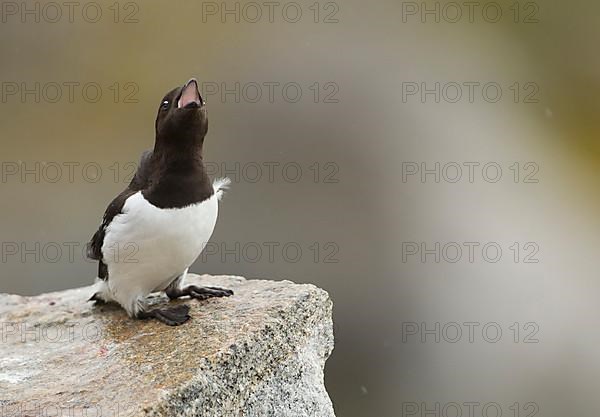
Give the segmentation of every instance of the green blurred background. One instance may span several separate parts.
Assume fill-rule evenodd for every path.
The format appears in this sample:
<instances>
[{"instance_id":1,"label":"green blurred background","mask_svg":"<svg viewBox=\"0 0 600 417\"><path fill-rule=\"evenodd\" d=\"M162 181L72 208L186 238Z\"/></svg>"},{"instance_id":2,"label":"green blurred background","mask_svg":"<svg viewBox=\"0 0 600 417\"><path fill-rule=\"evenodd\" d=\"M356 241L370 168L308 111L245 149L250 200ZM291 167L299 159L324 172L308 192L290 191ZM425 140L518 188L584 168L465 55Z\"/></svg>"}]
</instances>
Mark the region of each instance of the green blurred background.
<instances>
[{"instance_id":1,"label":"green blurred background","mask_svg":"<svg viewBox=\"0 0 600 417\"><path fill-rule=\"evenodd\" d=\"M234 176L234 183L223 204L213 239L219 250L194 264L193 272L311 282L329 291L335 306L336 349L327 366L326 383L339 417L420 415L453 402L499 403L504 416L516 415L511 405L518 402L519 416L598 416L596 383L600 371L598 281L600 153L600 53L600 3L593 1L496 2L484 17L485 1L478 3L470 22L465 2L353 1L276 3L271 23L266 2L238 2L239 15L220 15L221 9L235 10L236 2L167 1L77 3L71 23L65 5L60 20L49 2L3 2L0 28L1 138L0 228L3 251L0 266L0 291L27 295L91 284L97 267L81 257L81 248L97 227L107 204L123 187L142 150L152 147L155 112L164 93L195 75L203 85L211 123L204 153L216 175ZM403 259L403 243L495 242L504 250L501 260L494 263L483 260L448 262L414 256ZM503 168L502 180L490 183L477 174L473 182L402 176L403 167L424 162L431 168L437 163L494 162ZM498 343L462 338L456 343L407 336L405 323L416 322L433 329L436 323L498 323L504 335ZM504 95L495 103L484 100L477 89L473 102L463 98L455 103L429 95L402 96L408 82L433 87L437 83L499 83ZM513 262L513 243L537 245L536 263ZM78 86L71 101L64 83L98 84L103 94L95 103L93 85L84 99ZM523 168L530 161L538 168L534 183L523 182ZM278 244L272 259L251 250L270 242ZM303 169L297 182L282 174L284 164ZM522 343L529 323L537 325L536 343ZM214 93L214 86L233 89L240 82L240 95ZM285 245L302 248L301 256L281 251ZM515 322L522 330L516 343L509 328ZM22 95L23 86L34 90L39 82L39 103L34 93ZM510 167L519 162L520 180L515 182ZM219 247L234 248L240 243L239 259ZM277 164L271 182L264 164ZM267 83L280 83L269 100ZM23 7L40 8L38 13L21 15ZM55 100L54 82L62 86L62 97ZM498 7L503 12L497 23L489 21ZM77 248L72 260L65 252L68 244ZM62 177L54 182L56 164L62 167ZM454 23L456 4L465 15ZM281 85L296 83L284 97ZM256 164L263 167L261 179L255 180ZM98 8L103 12L96 23L91 23ZM257 83L263 96L254 101ZM413 415L407 402L419 404ZM256 20L256 4L264 15ZM535 90L532 103L524 97ZM299 85L302 97L293 100ZM423 7L435 13L421 15Z\"/></svg>"}]
</instances>

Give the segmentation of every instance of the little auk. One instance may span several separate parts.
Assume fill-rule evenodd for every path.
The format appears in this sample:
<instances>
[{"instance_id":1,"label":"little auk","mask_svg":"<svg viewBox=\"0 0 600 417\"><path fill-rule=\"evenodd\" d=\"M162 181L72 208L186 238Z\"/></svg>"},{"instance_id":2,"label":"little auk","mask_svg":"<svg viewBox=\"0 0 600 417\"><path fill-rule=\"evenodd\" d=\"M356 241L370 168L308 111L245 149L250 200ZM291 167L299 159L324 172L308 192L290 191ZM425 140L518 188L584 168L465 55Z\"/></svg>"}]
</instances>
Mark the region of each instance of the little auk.
<instances>
[{"instance_id":1,"label":"little auk","mask_svg":"<svg viewBox=\"0 0 600 417\"><path fill-rule=\"evenodd\" d=\"M233 295L233 291L216 287L185 286L185 278L189 268L201 253L213 232L217 219L219 201L230 182L227 178L210 181L203 163L203 143L208 130L206 104L199 93L197 79L191 79L181 87L171 90L161 101L155 123L155 149L143 152L137 172L128 187L111 202L105 212L102 223L88 244L87 257L99 261L98 274L90 301L119 303L131 317L137 319L154 319L172 326L183 324L189 319L189 306L183 305L172 308L149 308L146 298L150 293L164 291L171 300L186 296L201 300L213 297L225 297Z\"/></svg>"}]
</instances>

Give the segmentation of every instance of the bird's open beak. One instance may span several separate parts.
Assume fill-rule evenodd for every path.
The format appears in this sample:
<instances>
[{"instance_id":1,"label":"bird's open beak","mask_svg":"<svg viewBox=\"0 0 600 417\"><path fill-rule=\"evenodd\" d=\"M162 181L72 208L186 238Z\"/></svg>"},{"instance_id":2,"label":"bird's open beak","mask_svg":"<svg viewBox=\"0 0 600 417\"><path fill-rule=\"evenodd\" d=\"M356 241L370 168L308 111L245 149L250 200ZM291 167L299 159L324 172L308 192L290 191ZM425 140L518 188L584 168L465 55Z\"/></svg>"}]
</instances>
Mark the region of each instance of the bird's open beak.
<instances>
[{"instance_id":1,"label":"bird's open beak","mask_svg":"<svg viewBox=\"0 0 600 417\"><path fill-rule=\"evenodd\" d=\"M178 100L178 108L196 108L200 107L204 104L201 96L198 89L198 84L196 79L192 77L183 87L180 96Z\"/></svg>"}]
</instances>

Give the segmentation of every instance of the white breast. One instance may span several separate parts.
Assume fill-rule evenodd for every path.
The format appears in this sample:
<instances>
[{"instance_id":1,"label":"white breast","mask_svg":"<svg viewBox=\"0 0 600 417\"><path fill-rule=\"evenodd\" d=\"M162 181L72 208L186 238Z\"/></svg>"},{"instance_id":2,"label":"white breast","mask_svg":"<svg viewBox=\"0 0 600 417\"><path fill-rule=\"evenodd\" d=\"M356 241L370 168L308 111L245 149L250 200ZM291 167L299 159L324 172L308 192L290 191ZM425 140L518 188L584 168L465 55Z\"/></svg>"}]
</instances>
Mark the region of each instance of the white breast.
<instances>
[{"instance_id":1,"label":"white breast","mask_svg":"<svg viewBox=\"0 0 600 417\"><path fill-rule=\"evenodd\" d=\"M216 194L203 202L177 209L161 209L150 204L139 191L127 199L121 214L115 217L107 228L102 250L104 260L108 267L109 276L108 285L113 297L124 306L133 302L132 298L146 296L151 292L165 289L172 280L183 273L198 257L211 236L216 223L218 212L218 198Z\"/></svg>"}]
</instances>

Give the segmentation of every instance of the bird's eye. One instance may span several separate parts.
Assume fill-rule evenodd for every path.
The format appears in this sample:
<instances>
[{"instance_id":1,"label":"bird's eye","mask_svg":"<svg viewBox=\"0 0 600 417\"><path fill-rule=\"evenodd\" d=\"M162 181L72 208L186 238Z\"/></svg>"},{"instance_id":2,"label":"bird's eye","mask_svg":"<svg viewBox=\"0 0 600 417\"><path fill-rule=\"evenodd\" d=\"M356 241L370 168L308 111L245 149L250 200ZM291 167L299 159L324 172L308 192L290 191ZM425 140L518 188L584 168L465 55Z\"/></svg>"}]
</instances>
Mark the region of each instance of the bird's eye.
<instances>
[{"instance_id":1,"label":"bird's eye","mask_svg":"<svg viewBox=\"0 0 600 417\"><path fill-rule=\"evenodd\" d=\"M161 105L162 110L163 109L167 109L169 106L169 102L168 100L164 100Z\"/></svg>"}]
</instances>

